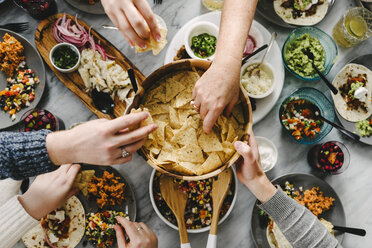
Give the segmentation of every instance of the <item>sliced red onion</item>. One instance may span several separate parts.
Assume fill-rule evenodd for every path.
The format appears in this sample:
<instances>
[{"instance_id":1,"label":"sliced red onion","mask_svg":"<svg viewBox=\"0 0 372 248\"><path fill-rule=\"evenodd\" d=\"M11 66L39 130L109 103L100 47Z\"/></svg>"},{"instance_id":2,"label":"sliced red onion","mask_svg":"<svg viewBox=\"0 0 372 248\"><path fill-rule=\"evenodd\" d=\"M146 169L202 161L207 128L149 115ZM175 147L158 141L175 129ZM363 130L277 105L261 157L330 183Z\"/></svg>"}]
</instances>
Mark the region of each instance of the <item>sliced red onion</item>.
<instances>
[{"instance_id":1,"label":"sliced red onion","mask_svg":"<svg viewBox=\"0 0 372 248\"><path fill-rule=\"evenodd\" d=\"M58 247L53 245L49 240L48 233L47 235L47 230L48 229L44 228L44 238L48 245L52 248L58 248Z\"/></svg>"},{"instance_id":2,"label":"sliced red onion","mask_svg":"<svg viewBox=\"0 0 372 248\"><path fill-rule=\"evenodd\" d=\"M254 52L255 48L256 48L256 44L254 39L250 36L249 35L245 46L245 47L244 51L243 56L246 56Z\"/></svg>"},{"instance_id":3,"label":"sliced red onion","mask_svg":"<svg viewBox=\"0 0 372 248\"><path fill-rule=\"evenodd\" d=\"M101 55L104 61L105 60L106 60L107 57L105 52L102 46L101 46L97 44L96 43L96 47L98 51Z\"/></svg>"}]
</instances>

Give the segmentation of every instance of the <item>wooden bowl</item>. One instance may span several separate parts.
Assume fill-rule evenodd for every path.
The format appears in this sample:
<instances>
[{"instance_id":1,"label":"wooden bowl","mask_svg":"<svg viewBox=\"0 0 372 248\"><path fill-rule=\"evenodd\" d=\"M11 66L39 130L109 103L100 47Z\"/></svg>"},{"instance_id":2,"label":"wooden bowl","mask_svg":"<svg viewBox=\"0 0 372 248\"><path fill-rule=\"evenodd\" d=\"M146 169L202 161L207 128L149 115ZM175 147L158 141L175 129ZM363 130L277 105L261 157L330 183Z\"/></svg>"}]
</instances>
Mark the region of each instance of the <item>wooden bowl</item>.
<instances>
[{"instance_id":1,"label":"wooden bowl","mask_svg":"<svg viewBox=\"0 0 372 248\"><path fill-rule=\"evenodd\" d=\"M130 113L132 108L137 108L140 104L143 96L150 87L158 82L162 78L174 72L191 71L195 68L201 76L210 66L212 62L196 59L188 59L174 62L164 65L149 75L143 82L139 88L138 93L135 97L132 104L127 109L126 113ZM239 154L235 152L230 159L215 170L206 174L198 176L181 175L173 172L167 171L164 168L160 167L156 160L151 156L149 154L144 147L142 147L140 153L145 159L149 165L160 172L174 177L179 179L191 181L203 180L217 175L235 163L236 163L239 158ZM244 134L240 141L248 141L252 128L252 111L249 98L244 89L240 88L240 93L239 95L244 112L245 124L244 130L245 136Z\"/></svg>"}]
</instances>

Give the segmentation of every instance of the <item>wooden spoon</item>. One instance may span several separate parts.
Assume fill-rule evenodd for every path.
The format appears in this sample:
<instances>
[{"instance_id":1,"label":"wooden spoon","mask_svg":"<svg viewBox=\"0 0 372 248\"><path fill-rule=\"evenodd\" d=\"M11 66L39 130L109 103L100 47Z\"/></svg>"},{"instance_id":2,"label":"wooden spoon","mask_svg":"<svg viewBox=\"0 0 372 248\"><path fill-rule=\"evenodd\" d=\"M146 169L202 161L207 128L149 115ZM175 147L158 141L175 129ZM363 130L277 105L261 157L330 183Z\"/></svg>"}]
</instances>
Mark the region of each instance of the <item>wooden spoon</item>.
<instances>
[{"instance_id":1,"label":"wooden spoon","mask_svg":"<svg viewBox=\"0 0 372 248\"><path fill-rule=\"evenodd\" d=\"M184 217L185 210L186 204L188 197L188 195L180 189L178 183L175 183L173 178L168 176L162 175L160 178L160 191L165 201L174 214L177 220L179 231L180 238L181 248L191 248L186 228Z\"/></svg>"},{"instance_id":2,"label":"wooden spoon","mask_svg":"<svg viewBox=\"0 0 372 248\"><path fill-rule=\"evenodd\" d=\"M219 174L217 178L213 180L212 190L211 194L213 203L213 213L211 226L208 238L207 248L216 248L217 246L217 231L220 212L225 198L230 187L230 186L232 179L232 169L227 169Z\"/></svg>"}]
</instances>

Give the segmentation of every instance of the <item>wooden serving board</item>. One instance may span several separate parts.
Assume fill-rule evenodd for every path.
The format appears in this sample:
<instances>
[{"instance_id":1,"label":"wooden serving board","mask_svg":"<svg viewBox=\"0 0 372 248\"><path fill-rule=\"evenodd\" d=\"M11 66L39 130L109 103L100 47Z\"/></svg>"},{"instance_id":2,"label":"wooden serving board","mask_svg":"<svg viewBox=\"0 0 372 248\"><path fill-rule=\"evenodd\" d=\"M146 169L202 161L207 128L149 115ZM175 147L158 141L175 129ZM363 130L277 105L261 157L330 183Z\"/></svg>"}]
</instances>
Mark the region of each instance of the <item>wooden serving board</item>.
<instances>
[{"instance_id":1,"label":"wooden serving board","mask_svg":"<svg viewBox=\"0 0 372 248\"><path fill-rule=\"evenodd\" d=\"M54 39L52 30L55 22L58 18L63 16L63 14L55 14L42 21L37 28L35 32L35 43L38 50L44 60L65 86L71 90L76 95L80 98L80 99L97 117L111 119L111 116L103 113L96 109L91 98L90 93L86 91L85 85L77 70L71 73L62 73L55 69L49 59L49 53L53 46L55 46L58 42ZM123 69L127 70L131 68L134 70L137 81L140 85L144 81L145 77L131 61L126 57L108 41L93 29L91 29L91 35L93 35L95 42L100 41L101 46L102 46L107 54L116 57L115 60ZM120 101L116 95L114 102L115 102L114 115L118 117L124 114L126 107L126 103ZM84 22L78 19L79 24L83 26L88 32L90 26ZM75 20L74 16L66 14L66 17Z\"/></svg>"}]
</instances>

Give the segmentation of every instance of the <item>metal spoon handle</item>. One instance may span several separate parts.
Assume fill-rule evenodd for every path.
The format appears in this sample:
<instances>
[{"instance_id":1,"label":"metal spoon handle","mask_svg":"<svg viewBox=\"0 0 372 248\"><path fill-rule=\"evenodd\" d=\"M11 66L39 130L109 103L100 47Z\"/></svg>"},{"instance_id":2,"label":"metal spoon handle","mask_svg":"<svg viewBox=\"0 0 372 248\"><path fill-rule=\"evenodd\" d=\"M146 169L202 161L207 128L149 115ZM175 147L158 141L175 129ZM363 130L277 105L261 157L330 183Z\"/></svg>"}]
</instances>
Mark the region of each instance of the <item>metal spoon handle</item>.
<instances>
[{"instance_id":1,"label":"metal spoon handle","mask_svg":"<svg viewBox=\"0 0 372 248\"><path fill-rule=\"evenodd\" d=\"M269 46L266 44L264 44L264 45L257 49L251 54L247 55L244 59L243 57L242 64L242 65L246 63L246 61L257 54Z\"/></svg>"},{"instance_id":2,"label":"metal spoon handle","mask_svg":"<svg viewBox=\"0 0 372 248\"><path fill-rule=\"evenodd\" d=\"M118 28L114 26L106 25L102 25L103 28L108 29L118 30Z\"/></svg>"},{"instance_id":3,"label":"metal spoon handle","mask_svg":"<svg viewBox=\"0 0 372 248\"><path fill-rule=\"evenodd\" d=\"M348 227L334 226L333 230L337 230L339 231L348 233L361 236L365 236L366 235L366 231L364 229L352 228Z\"/></svg>"},{"instance_id":4,"label":"metal spoon handle","mask_svg":"<svg viewBox=\"0 0 372 248\"><path fill-rule=\"evenodd\" d=\"M358 141L360 140L360 136L351 132L347 130L343 127L335 123L328 120L322 116L320 116L322 120L326 122L332 126L338 129L342 132L347 136L352 139Z\"/></svg>"},{"instance_id":5,"label":"metal spoon handle","mask_svg":"<svg viewBox=\"0 0 372 248\"><path fill-rule=\"evenodd\" d=\"M324 75L315 65L313 62L313 67L318 74L332 92L332 93L336 95L338 92L338 91L333 85Z\"/></svg>"},{"instance_id":6,"label":"metal spoon handle","mask_svg":"<svg viewBox=\"0 0 372 248\"><path fill-rule=\"evenodd\" d=\"M129 69L128 72L129 77L134 91L136 94L138 90L138 86L137 83L133 69Z\"/></svg>"},{"instance_id":7,"label":"metal spoon handle","mask_svg":"<svg viewBox=\"0 0 372 248\"><path fill-rule=\"evenodd\" d=\"M273 32L271 36L271 37L267 50L266 50L264 55L260 63L261 64L263 63L266 56L270 50L277 36L277 33L275 32Z\"/></svg>"}]
</instances>

